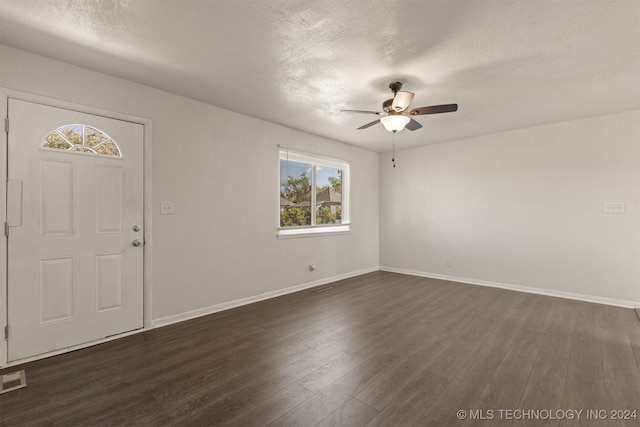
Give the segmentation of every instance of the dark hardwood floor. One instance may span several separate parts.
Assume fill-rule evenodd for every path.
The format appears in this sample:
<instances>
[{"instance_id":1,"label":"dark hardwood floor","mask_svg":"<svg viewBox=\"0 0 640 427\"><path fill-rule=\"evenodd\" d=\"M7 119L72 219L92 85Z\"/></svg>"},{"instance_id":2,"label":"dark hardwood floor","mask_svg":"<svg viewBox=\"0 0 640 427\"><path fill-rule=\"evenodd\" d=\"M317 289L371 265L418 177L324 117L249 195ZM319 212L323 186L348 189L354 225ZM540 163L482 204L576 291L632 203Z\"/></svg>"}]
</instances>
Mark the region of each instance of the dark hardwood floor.
<instances>
[{"instance_id":1,"label":"dark hardwood floor","mask_svg":"<svg viewBox=\"0 0 640 427\"><path fill-rule=\"evenodd\" d=\"M6 373L25 368L29 386L0 396L0 426L60 425L65 426L135 425L326 426L450 426L467 425L554 426L559 425L640 426L640 321L633 310L550 297L383 272L376 272L332 284L332 288L322 292L304 291L134 335L108 343L0 371Z\"/></svg>"}]
</instances>

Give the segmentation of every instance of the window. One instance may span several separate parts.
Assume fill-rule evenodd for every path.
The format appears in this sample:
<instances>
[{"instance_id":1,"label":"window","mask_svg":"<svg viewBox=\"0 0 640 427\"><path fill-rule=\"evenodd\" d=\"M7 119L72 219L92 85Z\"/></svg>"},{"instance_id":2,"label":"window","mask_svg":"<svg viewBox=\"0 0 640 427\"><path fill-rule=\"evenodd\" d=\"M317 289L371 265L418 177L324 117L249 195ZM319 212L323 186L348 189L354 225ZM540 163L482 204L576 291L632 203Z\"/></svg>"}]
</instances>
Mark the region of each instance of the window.
<instances>
[{"instance_id":1,"label":"window","mask_svg":"<svg viewBox=\"0 0 640 427\"><path fill-rule=\"evenodd\" d=\"M302 153L282 148L280 152L280 199L279 236L313 234L349 231L349 203L348 195L349 173L349 166L347 162L339 160L320 157Z\"/></svg>"},{"instance_id":2,"label":"window","mask_svg":"<svg viewBox=\"0 0 640 427\"><path fill-rule=\"evenodd\" d=\"M87 125L79 124L70 124L58 128L48 134L44 139L42 143L43 148L64 150L72 152L77 152L101 155L122 157L121 151L115 141L105 133L97 129Z\"/></svg>"}]
</instances>

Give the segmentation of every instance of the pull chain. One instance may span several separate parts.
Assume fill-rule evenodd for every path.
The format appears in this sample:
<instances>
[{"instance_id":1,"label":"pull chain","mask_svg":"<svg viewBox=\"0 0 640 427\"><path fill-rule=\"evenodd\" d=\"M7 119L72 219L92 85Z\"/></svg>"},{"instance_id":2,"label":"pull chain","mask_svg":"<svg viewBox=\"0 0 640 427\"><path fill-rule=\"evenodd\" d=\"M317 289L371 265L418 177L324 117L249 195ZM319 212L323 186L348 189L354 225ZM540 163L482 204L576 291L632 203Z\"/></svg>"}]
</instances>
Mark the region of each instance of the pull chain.
<instances>
[{"instance_id":1,"label":"pull chain","mask_svg":"<svg viewBox=\"0 0 640 427\"><path fill-rule=\"evenodd\" d=\"M395 162L395 137L396 133L394 130L392 140L393 147L392 158L393 169L394 168L396 167Z\"/></svg>"}]
</instances>

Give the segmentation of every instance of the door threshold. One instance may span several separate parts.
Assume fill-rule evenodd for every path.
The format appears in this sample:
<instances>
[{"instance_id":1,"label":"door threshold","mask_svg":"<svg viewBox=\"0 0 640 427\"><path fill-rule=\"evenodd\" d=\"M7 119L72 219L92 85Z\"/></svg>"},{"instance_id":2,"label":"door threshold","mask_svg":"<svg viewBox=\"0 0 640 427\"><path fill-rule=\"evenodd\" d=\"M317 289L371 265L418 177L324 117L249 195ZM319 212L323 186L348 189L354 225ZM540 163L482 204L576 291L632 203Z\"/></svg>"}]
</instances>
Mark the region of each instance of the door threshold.
<instances>
[{"instance_id":1,"label":"door threshold","mask_svg":"<svg viewBox=\"0 0 640 427\"><path fill-rule=\"evenodd\" d=\"M153 327L147 328L143 327L141 328L115 335L112 335L98 340L69 347L54 351L10 361L4 365L0 365L0 369L16 366L27 363L51 357L86 348L101 344L153 329Z\"/></svg>"}]
</instances>

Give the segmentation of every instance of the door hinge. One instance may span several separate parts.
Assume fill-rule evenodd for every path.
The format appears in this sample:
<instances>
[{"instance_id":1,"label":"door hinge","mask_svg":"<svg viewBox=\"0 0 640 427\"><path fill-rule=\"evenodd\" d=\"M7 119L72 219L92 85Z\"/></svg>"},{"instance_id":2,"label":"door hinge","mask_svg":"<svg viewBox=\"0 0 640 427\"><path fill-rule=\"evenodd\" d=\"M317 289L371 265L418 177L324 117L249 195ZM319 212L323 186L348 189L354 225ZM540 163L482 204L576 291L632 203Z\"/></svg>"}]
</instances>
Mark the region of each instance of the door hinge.
<instances>
[{"instance_id":1,"label":"door hinge","mask_svg":"<svg viewBox=\"0 0 640 427\"><path fill-rule=\"evenodd\" d=\"M4 225L4 234L7 238L9 235L9 226L7 222L5 222Z\"/></svg>"},{"instance_id":2,"label":"door hinge","mask_svg":"<svg viewBox=\"0 0 640 427\"><path fill-rule=\"evenodd\" d=\"M6 117L4 122L5 132L6 133L10 132L9 131L9 119L10 118Z\"/></svg>"},{"instance_id":3,"label":"door hinge","mask_svg":"<svg viewBox=\"0 0 640 427\"><path fill-rule=\"evenodd\" d=\"M4 339L7 340L8 340L9 336L9 329L7 324L4 329Z\"/></svg>"}]
</instances>

